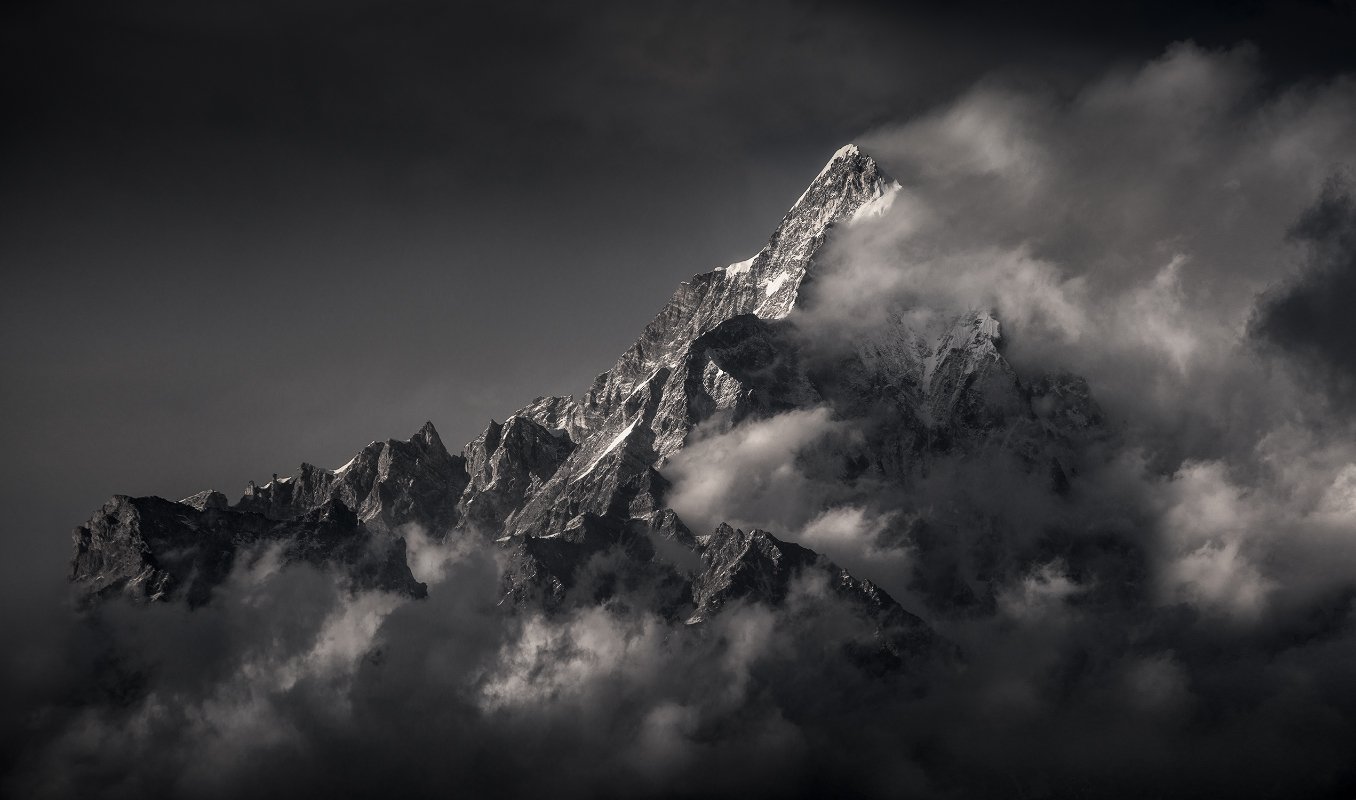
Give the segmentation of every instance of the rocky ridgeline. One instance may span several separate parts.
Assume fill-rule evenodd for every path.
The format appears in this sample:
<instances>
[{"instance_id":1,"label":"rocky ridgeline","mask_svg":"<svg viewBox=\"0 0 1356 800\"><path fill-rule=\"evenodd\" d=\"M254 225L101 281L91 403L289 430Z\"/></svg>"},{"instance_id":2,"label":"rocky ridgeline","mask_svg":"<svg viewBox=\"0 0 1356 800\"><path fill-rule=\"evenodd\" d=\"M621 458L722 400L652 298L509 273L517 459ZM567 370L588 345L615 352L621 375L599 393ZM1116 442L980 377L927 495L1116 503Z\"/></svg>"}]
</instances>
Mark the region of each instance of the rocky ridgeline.
<instances>
[{"instance_id":1,"label":"rocky ridgeline","mask_svg":"<svg viewBox=\"0 0 1356 800\"><path fill-rule=\"evenodd\" d=\"M330 498L290 519L282 520L228 506L222 494L209 491L177 503L159 498L114 496L84 525L76 530L72 577L91 598L120 594L151 601L182 599L192 607L208 603L214 589L228 577L240 558L253 560L275 551L284 563L304 563L342 573L356 589L380 589L422 598L428 587L414 579L408 566L404 539L369 529L348 506Z\"/></svg>"},{"instance_id":2,"label":"rocky ridgeline","mask_svg":"<svg viewBox=\"0 0 1356 800\"><path fill-rule=\"evenodd\" d=\"M1049 470L1052 491L1062 490L1082 443L1097 432L1100 418L1081 379L1040 375L1023 384L1002 356L999 321L984 311L953 314L939 333L914 330L899 313L831 357L806 352L792 314L813 290L808 278L835 226L850 225L886 209L898 185L854 145L839 150L793 206L764 247L750 259L695 276L683 284L629 350L581 398L543 397L476 436L458 457L448 452L430 423L407 441L372 442L338 470L303 464L296 475L250 487L233 506L218 492L203 493L175 503L155 498L116 497L76 532L72 578L88 596L120 595L203 604L236 563L271 547L285 559L334 569L358 587L423 595L406 564L401 527L415 523L435 536L482 536L508 551L503 587L506 603L555 609L622 596L675 620L701 623L735 600L783 604L796 579L815 575L874 627L880 652L899 659L933 641L926 625L873 584L848 574L812 551L759 530L747 532L724 525L696 536L664 502L669 485L661 470L704 422L730 428L790 410L824 407L868 433L849 449L817 464L827 479L905 482L931 454L1003 448L1039 471Z\"/></svg>"}]
</instances>

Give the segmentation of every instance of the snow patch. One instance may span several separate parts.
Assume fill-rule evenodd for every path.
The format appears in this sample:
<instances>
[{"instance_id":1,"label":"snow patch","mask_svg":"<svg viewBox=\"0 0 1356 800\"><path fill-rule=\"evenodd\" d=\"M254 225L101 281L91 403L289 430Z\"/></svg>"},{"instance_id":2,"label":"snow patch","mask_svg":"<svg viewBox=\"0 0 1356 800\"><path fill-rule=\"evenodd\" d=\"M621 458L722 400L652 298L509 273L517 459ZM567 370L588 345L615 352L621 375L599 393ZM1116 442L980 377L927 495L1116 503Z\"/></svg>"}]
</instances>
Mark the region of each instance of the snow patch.
<instances>
[{"instance_id":1,"label":"snow patch","mask_svg":"<svg viewBox=\"0 0 1356 800\"><path fill-rule=\"evenodd\" d=\"M726 275L731 276L747 273L756 259L758 254L754 256L742 261L731 264L723 268Z\"/></svg>"},{"instance_id":2,"label":"snow patch","mask_svg":"<svg viewBox=\"0 0 1356 800\"><path fill-rule=\"evenodd\" d=\"M589 473L610 453L623 443L635 428L638 421L633 421L612 440L605 449L600 452L589 464L586 468L579 472L577 478Z\"/></svg>"},{"instance_id":3,"label":"snow patch","mask_svg":"<svg viewBox=\"0 0 1356 800\"><path fill-rule=\"evenodd\" d=\"M834 160L841 158L855 157L861 153L859 149L854 143L850 143L838 149L831 158L830 163Z\"/></svg>"},{"instance_id":4,"label":"snow patch","mask_svg":"<svg viewBox=\"0 0 1356 800\"><path fill-rule=\"evenodd\" d=\"M764 291L766 297L771 297L785 283L787 276L785 273L781 273L774 278L766 287Z\"/></svg>"},{"instance_id":5,"label":"snow patch","mask_svg":"<svg viewBox=\"0 0 1356 800\"><path fill-rule=\"evenodd\" d=\"M353 466L358 456L356 455L343 465L333 470L332 469L333 474L338 475L343 473Z\"/></svg>"}]
</instances>

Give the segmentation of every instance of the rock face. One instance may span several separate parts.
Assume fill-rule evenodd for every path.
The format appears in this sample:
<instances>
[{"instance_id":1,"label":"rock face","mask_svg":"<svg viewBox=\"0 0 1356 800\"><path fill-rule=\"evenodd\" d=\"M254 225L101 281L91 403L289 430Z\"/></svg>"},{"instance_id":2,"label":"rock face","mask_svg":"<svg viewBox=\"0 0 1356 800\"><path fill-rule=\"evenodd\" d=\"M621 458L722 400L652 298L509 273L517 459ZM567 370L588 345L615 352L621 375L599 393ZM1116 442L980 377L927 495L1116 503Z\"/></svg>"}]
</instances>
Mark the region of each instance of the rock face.
<instances>
[{"instance_id":1,"label":"rock face","mask_svg":"<svg viewBox=\"0 0 1356 800\"><path fill-rule=\"evenodd\" d=\"M818 577L831 594L874 625L881 656L900 660L926 650L936 643L931 629L918 617L904 610L892 597L868 580L860 580L808 548L778 539L768 532L756 529L748 532L721 523L700 545L702 570L692 581L693 615L688 622L697 623L717 614L727 604L739 599L780 605L794 589L794 581Z\"/></svg>"},{"instance_id":2,"label":"rock face","mask_svg":"<svg viewBox=\"0 0 1356 800\"><path fill-rule=\"evenodd\" d=\"M794 311L814 301L813 272L835 228L857 224L887 210L899 186L870 157L851 144L833 155L756 255L695 276L682 285L613 367L597 377L583 397L543 397L489 427L457 456L449 454L430 423L407 441L372 442L338 470L303 464L297 474L250 488L233 507L217 492L203 492L176 504L154 498L116 498L77 531L73 579L88 592L204 602L240 556L260 544L278 543L289 557L346 571L357 584L420 594L403 561L402 525L417 524L438 536L480 535L499 543L509 556L503 583L504 604L556 608L607 601L642 602L671 619L701 624L734 600L780 605L800 578L817 576L832 594L875 627L880 651L895 659L932 645L928 627L871 582L856 578L805 548L761 530L743 531L725 525L696 537L667 505L666 464L690 442L699 425L718 432L794 409L824 408L862 433L841 460L828 462L829 479L903 485L937 454L981 454L999 447L1064 488L1083 442L1100 435L1100 415L1083 382L1067 375L1020 379L1001 354L1001 323L986 310L931 310L922 328L908 309L893 309L881 326L852 335L844 345L826 349L797 324Z\"/></svg>"},{"instance_id":3,"label":"rock face","mask_svg":"<svg viewBox=\"0 0 1356 800\"><path fill-rule=\"evenodd\" d=\"M389 531L412 521L435 530L450 530L458 521L457 500L468 481L465 458L449 454L431 423L427 423L407 441L372 442L342 467L331 471L303 462L296 476L273 480L260 487L251 483L236 507L275 519L291 519L335 499L356 513L370 528Z\"/></svg>"},{"instance_id":4,"label":"rock face","mask_svg":"<svg viewBox=\"0 0 1356 800\"><path fill-rule=\"evenodd\" d=\"M239 558L257 558L269 547L277 547L283 563L301 562L342 573L355 589L379 589L423 598L427 587L414 579L407 564L404 540L370 531L344 504L332 500L293 519L280 521L252 512L205 504L202 508L188 502L177 503L153 497L133 498L117 495L74 533L75 554L70 575L93 598L120 594L144 600L184 599L191 607L207 603L214 588L228 576Z\"/></svg>"},{"instance_id":5,"label":"rock face","mask_svg":"<svg viewBox=\"0 0 1356 800\"><path fill-rule=\"evenodd\" d=\"M486 431L466 446L466 462L470 470L469 483L459 504L459 511L468 525L497 533L509 516L524 505L553 475L574 449L574 444L563 431L554 433L525 415L515 415L501 424L492 421Z\"/></svg>"},{"instance_id":6,"label":"rock face","mask_svg":"<svg viewBox=\"0 0 1356 800\"><path fill-rule=\"evenodd\" d=\"M747 387L738 386L720 367L721 362L757 359L759 346L747 337L763 333L755 321L782 319L793 309L802 283L832 228L887 205L898 187L870 157L851 144L838 151L793 206L764 247L750 259L695 276L683 285L612 368L598 377L580 403L570 398L543 398L517 413L570 438L577 446L552 477L517 514L510 515L509 535L544 536L582 513L596 514L615 525L661 508L663 479L654 470L685 445L693 429L715 412L740 403L762 403ZM778 401L788 407L813 399L808 393L800 397L783 397ZM716 329L739 316L747 320L715 336Z\"/></svg>"}]
</instances>

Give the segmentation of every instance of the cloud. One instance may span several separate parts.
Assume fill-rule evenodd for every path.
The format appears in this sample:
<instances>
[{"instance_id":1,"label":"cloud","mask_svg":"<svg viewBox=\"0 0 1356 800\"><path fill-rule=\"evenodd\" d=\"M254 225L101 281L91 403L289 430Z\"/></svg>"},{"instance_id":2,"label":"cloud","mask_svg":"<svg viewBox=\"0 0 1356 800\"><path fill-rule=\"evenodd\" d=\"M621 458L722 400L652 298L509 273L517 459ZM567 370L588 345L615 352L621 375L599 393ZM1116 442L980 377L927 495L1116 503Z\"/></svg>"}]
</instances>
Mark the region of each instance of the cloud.
<instances>
[{"instance_id":1,"label":"cloud","mask_svg":"<svg viewBox=\"0 0 1356 800\"><path fill-rule=\"evenodd\" d=\"M1059 614L1058 610L1070 598L1084 589L1067 575L1063 564L1056 561L1041 565L1001 594L999 600L1000 612L1016 620L1041 624L1051 624Z\"/></svg>"},{"instance_id":2,"label":"cloud","mask_svg":"<svg viewBox=\"0 0 1356 800\"><path fill-rule=\"evenodd\" d=\"M1334 172L1356 161L1356 103L1349 79L1272 90L1248 47L1215 53L1182 43L1141 68L1118 70L1066 96L989 80L932 113L869 133L861 141L904 186L890 213L842 230L809 291L800 324L829 341L878 322L891 306L906 312L992 309L1004 323L1006 355L1019 369L1038 370L1056 365L1087 377L1102 404L1175 463L1234 443L1224 429L1266 426L1299 391L1292 385L1240 392L1246 383L1271 382L1245 334L1257 295L1282 277L1294 254L1284 234ZM1326 214L1299 228L1333 237L1332 199Z\"/></svg>"},{"instance_id":3,"label":"cloud","mask_svg":"<svg viewBox=\"0 0 1356 800\"><path fill-rule=\"evenodd\" d=\"M879 574L887 569L883 562L905 558L906 554L898 548L885 541L896 516L893 512L876 512L866 507L855 505L842 505L827 509L809 520L794 538L802 544L836 559L842 563L865 566L871 564L871 574ZM902 569L904 565L895 565L893 569Z\"/></svg>"},{"instance_id":4,"label":"cloud","mask_svg":"<svg viewBox=\"0 0 1356 800\"><path fill-rule=\"evenodd\" d=\"M1142 66L1121 68L1066 94L990 79L928 114L869 132L861 141L903 185L889 212L842 228L830 246L794 320L804 339L822 348L844 347L895 315L925 332L965 309L992 310L1003 323L1003 353L1025 379L1064 369L1084 376L1118 438L1096 459L1081 465L1078 496L1063 507L1031 507L1020 474L992 460L981 469L956 462L881 506L907 525L916 510L952 506L988 509L958 524L962 530L996 526L1004 540L1039 550L1055 530L1118 528L1117 539L1144 553L1161 596L1233 617L1264 614L1268 602L1317 594L1355 576L1338 577L1313 543L1329 539L1337 518L1314 516L1319 495L1335 498L1334 482L1353 457L1351 421L1329 405L1353 385L1343 303L1356 296L1352 199L1342 174L1356 161L1356 95L1349 77L1293 86L1271 84L1249 46L1214 52L1183 42ZM975 585L964 564L970 544L930 546L956 553L959 580ZM1006 579L1019 580L1032 553L1016 546ZM966 488L967 479L998 488L983 493ZM801 487L800 493L824 498L828 489ZM1308 578L1297 564L1312 558Z\"/></svg>"},{"instance_id":5,"label":"cloud","mask_svg":"<svg viewBox=\"0 0 1356 800\"><path fill-rule=\"evenodd\" d=\"M1188 464L1165 486L1173 503L1163 516L1165 544L1174 551L1163 571L1164 591L1170 599L1186 600L1230 616L1257 617L1275 583L1263 575L1247 554L1268 544L1262 525L1263 510L1246 490L1230 482L1221 462Z\"/></svg>"},{"instance_id":6,"label":"cloud","mask_svg":"<svg viewBox=\"0 0 1356 800\"><path fill-rule=\"evenodd\" d=\"M828 488L809 479L797 460L803 451L829 437L852 436L846 425L833 419L827 407L793 411L729 428L728 421L717 419L704 424L694 434L692 443L673 457L664 473L676 484L665 500L690 525L703 532L724 521L736 526L783 530L794 528L819 511L824 500L821 490Z\"/></svg>"}]
</instances>

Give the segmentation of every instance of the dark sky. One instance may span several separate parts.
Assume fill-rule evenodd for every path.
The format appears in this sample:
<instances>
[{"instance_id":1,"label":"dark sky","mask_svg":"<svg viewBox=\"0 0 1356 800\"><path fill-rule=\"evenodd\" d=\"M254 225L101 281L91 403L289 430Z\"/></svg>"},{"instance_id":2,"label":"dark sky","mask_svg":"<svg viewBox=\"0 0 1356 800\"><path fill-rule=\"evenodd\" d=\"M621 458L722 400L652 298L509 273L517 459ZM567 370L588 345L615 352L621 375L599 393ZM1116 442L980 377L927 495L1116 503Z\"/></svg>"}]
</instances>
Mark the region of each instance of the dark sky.
<instances>
[{"instance_id":1,"label":"dark sky","mask_svg":"<svg viewBox=\"0 0 1356 800\"><path fill-rule=\"evenodd\" d=\"M989 76L1070 89L1118 64L1135 64L1188 37L1207 48L1253 42L1268 75L1288 83L1352 67L1353 3L1066 3L1019 11L1008 4L952 3L945 12L883 3L453 3L290 0L264 3L28 2L10 6L0 30L0 88L4 111L0 188L0 370L6 456L0 481L7 609L49 603L62 585L71 529L113 493L180 496L211 486L237 497L247 480L291 471L303 460L334 467L371 439L408 436L429 418L453 448L539 394L579 392L623 350L682 278L751 255L832 150L879 125L905 120Z\"/></svg>"}]
</instances>

